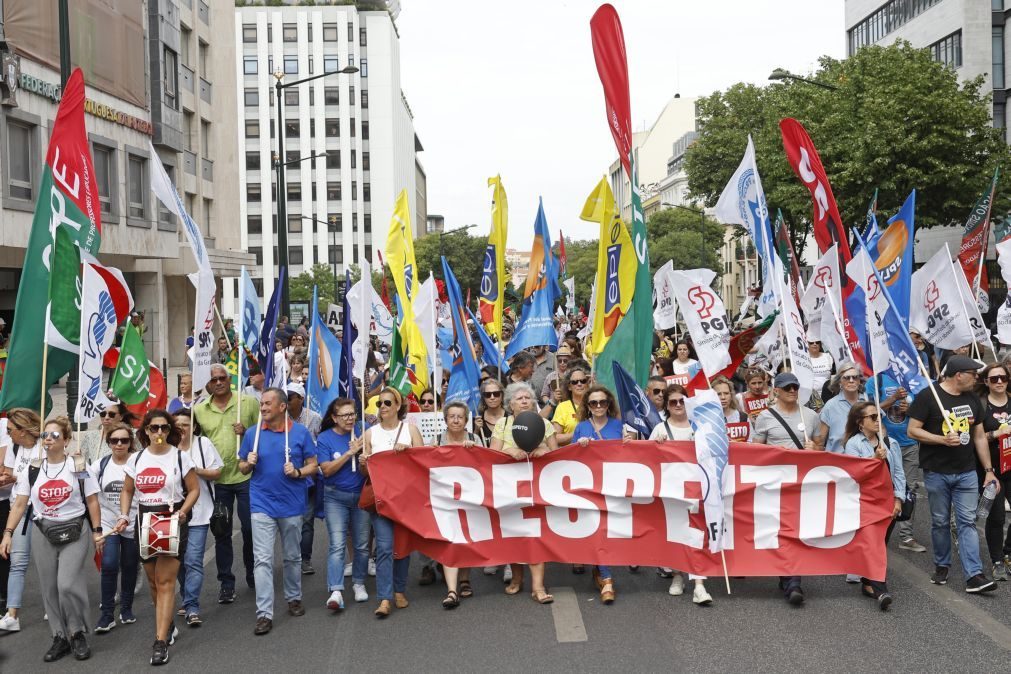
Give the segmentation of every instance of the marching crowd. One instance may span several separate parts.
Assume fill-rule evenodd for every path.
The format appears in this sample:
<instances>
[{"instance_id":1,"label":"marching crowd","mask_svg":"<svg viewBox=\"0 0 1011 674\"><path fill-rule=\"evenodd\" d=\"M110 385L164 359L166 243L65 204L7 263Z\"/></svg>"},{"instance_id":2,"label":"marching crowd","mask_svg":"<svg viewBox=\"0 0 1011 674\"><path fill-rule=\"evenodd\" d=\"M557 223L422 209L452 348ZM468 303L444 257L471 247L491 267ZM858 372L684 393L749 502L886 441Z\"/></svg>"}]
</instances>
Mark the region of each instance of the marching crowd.
<instances>
[{"instance_id":1,"label":"marching crowd","mask_svg":"<svg viewBox=\"0 0 1011 674\"><path fill-rule=\"evenodd\" d=\"M140 566L146 577L155 611L151 665L165 664L181 626L200 627L205 548L213 535L219 604L232 604L241 580L256 598L255 635L266 635L274 625L274 544L280 543L283 599L289 616L305 614L301 576L314 573L312 554L317 519L324 519L327 542L325 607L333 612L370 598L367 578L373 576L377 619L407 608L409 557L394 556L396 523L377 513L369 479L369 458L380 452L405 452L422 445L484 447L522 461L572 445L637 438L622 420L614 392L597 382L574 322L559 323L559 348L533 347L514 356L506 373L488 365L481 370L480 407L474 416L463 402L443 403L444 389L406 396L386 383L382 348L370 356L364 419L357 402L337 397L320 416L305 403L305 325L293 328L284 321L277 331L288 383L282 389L266 386L256 366L237 392L226 367L215 363L205 391L194 391L189 374L180 377L177 395L164 410L151 410L139 421L119 403L102 412L100 428L75 434L66 416L41 420L37 412L21 408L7 411L0 478L0 517L5 523L0 549L0 588L5 606L0 631L20 632L28 560L34 560L53 641L44 661L91 656L88 635L135 622L134 602ZM957 536L966 593L988 592L1007 579L1011 540L1005 540L1003 496L1011 485L1011 474L1000 474L1000 448L1011 442L1010 363L970 359L970 347L938 353L914 334L924 365L938 383L913 397L886 374L870 380L851 362L834 363L817 342L809 345L819 388L805 405L800 404L798 377L754 351L732 378L718 377L710 382L723 407L729 439L801 450L835 452L886 462L892 480L892 510L899 549L924 554L928 548L914 538L911 516L918 486L925 487L931 525L932 583L946 584L952 561L952 534ZM658 331L654 343L654 372L643 390L661 417L649 440L692 440L693 432L686 406L690 380L699 368L690 342ZM470 573L501 574L508 596L523 593L528 568L532 600L550 605L544 564L517 564L479 569L452 568L417 554L423 584L446 583L442 606L452 610L474 594ZM512 424L518 414L537 411L545 426L542 443L528 455L513 439ZM996 481L1003 491L985 521L986 560L981 558L975 511L981 489ZM885 578L846 577L883 611L894 602ZM616 569L593 565L589 572L604 604L616 601ZM407 419L408 412L440 412L444 430L429 436ZM101 574L101 598L96 620L86 591L92 552ZM781 577L778 586L788 604L804 604L801 577ZM659 568L672 596L685 593L685 576L677 569ZM694 604L713 604L702 576L688 575ZM241 563L235 562L232 517L237 516L241 533ZM585 566L574 563L572 573L585 574Z\"/></svg>"}]
</instances>

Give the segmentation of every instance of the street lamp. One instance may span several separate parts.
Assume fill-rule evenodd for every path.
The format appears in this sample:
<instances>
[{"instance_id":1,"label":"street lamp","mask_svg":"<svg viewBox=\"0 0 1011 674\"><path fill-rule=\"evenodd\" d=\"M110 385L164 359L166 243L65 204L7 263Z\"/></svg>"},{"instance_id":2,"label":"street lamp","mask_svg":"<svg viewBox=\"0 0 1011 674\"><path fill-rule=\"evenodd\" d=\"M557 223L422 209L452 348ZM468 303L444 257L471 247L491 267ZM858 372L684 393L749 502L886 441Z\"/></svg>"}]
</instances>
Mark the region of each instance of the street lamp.
<instances>
[{"instance_id":1,"label":"street lamp","mask_svg":"<svg viewBox=\"0 0 1011 674\"><path fill-rule=\"evenodd\" d=\"M472 228L478 227L476 223L467 225L451 230L447 232L439 232L439 241L440 257L444 256L443 255L443 236L446 235L463 232Z\"/></svg>"},{"instance_id":2,"label":"street lamp","mask_svg":"<svg viewBox=\"0 0 1011 674\"><path fill-rule=\"evenodd\" d=\"M671 208L678 208L698 214L700 217L700 231L702 238L702 253L703 257L700 259L704 259L705 253L705 215L703 210L694 208L687 206L665 202L661 202L661 206Z\"/></svg>"},{"instance_id":3,"label":"street lamp","mask_svg":"<svg viewBox=\"0 0 1011 674\"><path fill-rule=\"evenodd\" d=\"M818 81L797 76L782 68L777 68L769 75L768 79L773 81L792 80L803 82L826 89L836 91L838 87Z\"/></svg>"},{"instance_id":4,"label":"street lamp","mask_svg":"<svg viewBox=\"0 0 1011 674\"><path fill-rule=\"evenodd\" d=\"M336 216L331 215L327 221L317 219L307 216L302 216L302 219L321 224L327 225L329 231L333 234L332 241L332 249L336 251L336 234L338 230L336 222ZM338 283L336 254L334 252L333 257L333 264L334 299L336 304Z\"/></svg>"},{"instance_id":5,"label":"street lamp","mask_svg":"<svg viewBox=\"0 0 1011 674\"><path fill-rule=\"evenodd\" d=\"M277 190L278 242L278 267L288 267L286 188L284 169L288 163L281 160L284 156L284 143L283 90L333 74L352 74L358 72L358 67L349 65L338 71L325 72L288 83L282 83L285 74L280 69L274 73L275 80L277 121L276 125L277 151L274 166L276 173ZM282 283L281 296L281 315L290 316L289 291L290 274L286 274Z\"/></svg>"}]
</instances>

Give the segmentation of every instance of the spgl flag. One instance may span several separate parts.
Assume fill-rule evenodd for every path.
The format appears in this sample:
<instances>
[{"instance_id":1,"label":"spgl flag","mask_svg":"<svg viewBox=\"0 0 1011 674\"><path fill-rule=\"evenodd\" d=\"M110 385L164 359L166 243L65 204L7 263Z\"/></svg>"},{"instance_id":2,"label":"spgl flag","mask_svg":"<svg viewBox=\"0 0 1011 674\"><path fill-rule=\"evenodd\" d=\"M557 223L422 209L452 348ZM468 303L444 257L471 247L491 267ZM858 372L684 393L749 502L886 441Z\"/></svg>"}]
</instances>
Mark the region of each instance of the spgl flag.
<instances>
[{"instance_id":1,"label":"spgl flag","mask_svg":"<svg viewBox=\"0 0 1011 674\"><path fill-rule=\"evenodd\" d=\"M75 68L64 89L53 127L37 194L33 194L36 205L19 285L3 387L0 393L0 410L16 407L38 408L44 394L47 411L51 405L47 389L73 368L78 342L79 312L73 313L80 301L77 285L77 271L73 287L60 286L57 290L72 292L73 304L64 308L70 312L74 334L68 335L69 348L50 348L45 381L41 379L47 308L50 303L50 272L53 267L54 232L63 228L84 253L97 254L100 245L101 229L98 192L84 119L85 86L82 72Z\"/></svg>"},{"instance_id":2,"label":"spgl flag","mask_svg":"<svg viewBox=\"0 0 1011 674\"><path fill-rule=\"evenodd\" d=\"M499 175L488 179L488 185L494 187L492 207L492 223L485 254L479 296L481 321L495 338L500 337L503 319L505 282L505 252L507 239L508 217L508 205L506 193Z\"/></svg>"},{"instance_id":3,"label":"spgl flag","mask_svg":"<svg viewBox=\"0 0 1011 674\"><path fill-rule=\"evenodd\" d=\"M730 364L722 370L710 376L710 380L720 376L731 379L755 346L770 329L779 315L778 312L767 317L759 323L754 325L750 328L735 335L731 339L728 349L730 356ZM709 388L705 371L700 369L686 387L690 392L697 390Z\"/></svg>"},{"instance_id":4,"label":"spgl flag","mask_svg":"<svg viewBox=\"0 0 1011 674\"><path fill-rule=\"evenodd\" d=\"M989 310L989 283L985 263L986 250L989 237L990 217L995 190L1000 171L999 167L995 172L989 185L974 206L965 224L959 253L958 260L971 289L976 293L978 306L985 312Z\"/></svg>"},{"instance_id":5,"label":"spgl flag","mask_svg":"<svg viewBox=\"0 0 1011 674\"><path fill-rule=\"evenodd\" d=\"M847 274L860 290L866 302L864 328L866 337L865 342L870 350L870 363L873 375L880 373L888 369L890 358L885 327L885 321L889 308L889 304L870 257L865 247L860 247L846 267Z\"/></svg>"},{"instance_id":6,"label":"spgl flag","mask_svg":"<svg viewBox=\"0 0 1011 674\"><path fill-rule=\"evenodd\" d=\"M910 328L916 330L929 343L940 349L954 349L970 344L974 337L959 291L949 249L946 244L922 267L913 273L910 312Z\"/></svg>"},{"instance_id":7,"label":"spgl flag","mask_svg":"<svg viewBox=\"0 0 1011 674\"><path fill-rule=\"evenodd\" d=\"M116 368L111 381L111 389L118 399L128 405L135 405L143 403L148 400L151 391L150 368L141 337L135 326L131 322L127 322Z\"/></svg>"}]
</instances>

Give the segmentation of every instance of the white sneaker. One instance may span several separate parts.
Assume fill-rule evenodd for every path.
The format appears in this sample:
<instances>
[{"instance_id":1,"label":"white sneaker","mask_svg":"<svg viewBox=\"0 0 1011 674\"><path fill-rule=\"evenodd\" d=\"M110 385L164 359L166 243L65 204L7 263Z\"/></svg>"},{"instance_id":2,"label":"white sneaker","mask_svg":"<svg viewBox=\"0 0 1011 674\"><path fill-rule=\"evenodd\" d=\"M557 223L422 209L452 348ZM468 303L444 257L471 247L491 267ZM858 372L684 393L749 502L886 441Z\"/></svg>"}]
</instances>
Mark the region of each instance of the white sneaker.
<instances>
[{"instance_id":1,"label":"white sneaker","mask_svg":"<svg viewBox=\"0 0 1011 674\"><path fill-rule=\"evenodd\" d=\"M368 576L376 576L376 563L374 558L370 558L368 565Z\"/></svg>"},{"instance_id":2,"label":"white sneaker","mask_svg":"<svg viewBox=\"0 0 1011 674\"><path fill-rule=\"evenodd\" d=\"M353 563L349 562L345 564L344 571L344 577L348 577L352 575L352 564Z\"/></svg>"},{"instance_id":3,"label":"white sneaker","mask_svg":"<svg viewBox=\"0 0 1011 674\"><path fill-rule=\"evenodd\" d=\"M488 566L483 568L483 573L486 575L496 575L498 571L498 566Z\"/></svg>"},{"instance_id":4,"label":"white sneaker","mask_svg":"<svg viewBox=\"0 0 1011 674\"><path fill-rule=\"evenodd\" d=\"M854 574L847 574L846 577L845 582L849 584L857 584L861 582L861 576Z\"/></svg>"},{"instance_id":5,"label":"white sneaker","mask_svg":"<svg viewBox=\"0 0 1011 674\"><path fill-rule=\"evenodd\" d=\"M344 607L344 600L341 591L335 589L331 594L326 603L326 607L331 610L342 610Z\"/></svg>"},{"instance_id":6,"label":"white sneaker","mask_svg":"<svg viewBox=\"0 0 1011 674\"><path fill-rule=\"evenodd\" d=\"M4 615L0 620L0 630L11 632L15 632L20 631L20 623L18 618L8 615Z\"/></svg>"},{"instance_id":7,"label":"white sneaker","mask_svg":"<svg viewBox=\"0 0 1011 674\"><path fill-rule=\"evenodd\" d=\"M683 594L684 590L684 578L679 572L675 572L670 586L668 590L668 593L673 596L679 596Z\"/></svg>"},{"instance_id":8,"label":"white sneaker","mask_svg":"<svg viewBox=\"0 0 1011 674\"><path fill-rule=\"evenodd\" d=\"M364 585L360 584L353 584L354 597L355 601L360 603L368 601L369 597L366 589Z\"/></svg>"},{"instance_id":9,"label":"white sneaker","mask_svg":"<svg viewBox=\"0 0 1011 674\"><path fill-rule=\"evenodd\" d=\"M696 583L694 588L693 597L693 602L698 605L705 606L711 605L713 600L702 583Z\"/></svg>"},{"instance_id":10,"label":"white sneaker","mask_svg":"<svg viewBox=\"0 0 1011 674\"><path fill-rule=\"evenodd\" d=\"M503 575L503 582L508 583L512 581L513 577L512 568L511 570L511 565L505 565Z\"/></svg>"}]
</instances>

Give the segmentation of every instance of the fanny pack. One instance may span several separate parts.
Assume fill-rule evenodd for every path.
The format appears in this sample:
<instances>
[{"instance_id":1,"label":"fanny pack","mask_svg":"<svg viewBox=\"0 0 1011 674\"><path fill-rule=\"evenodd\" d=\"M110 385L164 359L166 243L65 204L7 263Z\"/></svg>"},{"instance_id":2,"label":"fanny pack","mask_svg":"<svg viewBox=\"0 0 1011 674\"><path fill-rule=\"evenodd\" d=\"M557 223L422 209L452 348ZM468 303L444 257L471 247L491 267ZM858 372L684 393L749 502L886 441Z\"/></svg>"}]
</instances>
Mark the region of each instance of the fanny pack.
<instances>
[{"instance_id":1,"label":"fanny pack","mask_svg":"<svg viewBox=\"0 0 1011 674\"><path fill-rule=\"evenodd\" d=\"M83 515L65 522L50 520L46 518L35 520L35 522L41 532L52 545L63 545L75 542L80 538L83 529L84 517Z\"/></svg>"}]
</instances>

